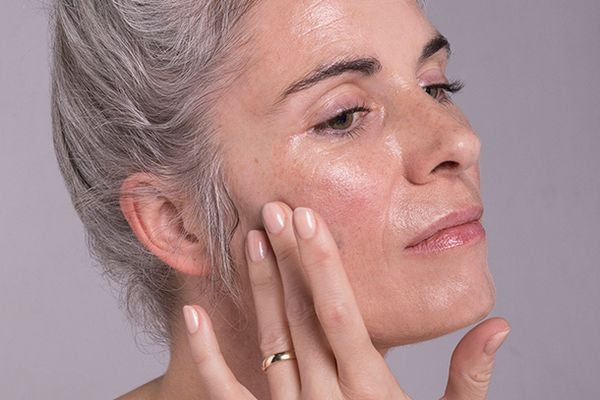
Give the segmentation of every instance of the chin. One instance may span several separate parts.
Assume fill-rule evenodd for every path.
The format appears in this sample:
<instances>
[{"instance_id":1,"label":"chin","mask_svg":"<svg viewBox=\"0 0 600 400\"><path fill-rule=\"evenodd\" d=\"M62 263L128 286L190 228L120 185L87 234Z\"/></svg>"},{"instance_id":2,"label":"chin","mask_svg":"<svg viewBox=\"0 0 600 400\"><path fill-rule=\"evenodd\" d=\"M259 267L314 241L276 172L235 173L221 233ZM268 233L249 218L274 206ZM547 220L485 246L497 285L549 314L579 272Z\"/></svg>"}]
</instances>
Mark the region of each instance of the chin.
<instances>
[{"instance_id":1,"label":"chin","mask_svg":"<svg viewBox=\"0 0 600 400\"><path fill-rule=\"evenodd\" d=\"M443 298L443 301L416 301L410 307L410 311L400 312L399 310L387 309L386 313L393 313L397 315L380 316L365 321L375 347L379 349L385 349L429 340L445 335L474 324L482 320L491 313L495 304L495 288L485 260L478 270L479 274L471 275L463 275L469 277L462 280L461 290L449 289L439 286L435 286L429 289L438 293L438 298ZM373 324L374 320L383 322ZM410 319L406 316L411 313Z\"/></svg>"},{"instance_id":2,"label":"chin","mask_svg":"<svg viewBox=\"0 0 600 400\"><path fill-rule=\"evenodd\" d=\"M456 310L449 316L438 318L432 316L428 324L424 324L413 330L399 332L395 329L388 326L389 330L385 331L381 331L377 329L373 330L369 329L374 346L379 349L389 349L395 347L422 342L440 337L477 323L481 321L490 314L495 304L495 296L491 293L479 302L475 302L464 308Z\"/></svg>"},{"instance_id":3,"label":"chin","mask_svg":"<svg viewBox=\"0 0 600 400\"><path fill-rule=\"evenodd\" d=\"M449 311L445 316L438 319L438 323L432 325L429 330L419 337L415 337L413 343L416 342L428 340L439 337L480 322L491 313L495 305L495 289L491 280L483 284L481 288L473 293L469 296L465 296L462 301L455 305L454 309Z\"/></svg>"}]
</instances>

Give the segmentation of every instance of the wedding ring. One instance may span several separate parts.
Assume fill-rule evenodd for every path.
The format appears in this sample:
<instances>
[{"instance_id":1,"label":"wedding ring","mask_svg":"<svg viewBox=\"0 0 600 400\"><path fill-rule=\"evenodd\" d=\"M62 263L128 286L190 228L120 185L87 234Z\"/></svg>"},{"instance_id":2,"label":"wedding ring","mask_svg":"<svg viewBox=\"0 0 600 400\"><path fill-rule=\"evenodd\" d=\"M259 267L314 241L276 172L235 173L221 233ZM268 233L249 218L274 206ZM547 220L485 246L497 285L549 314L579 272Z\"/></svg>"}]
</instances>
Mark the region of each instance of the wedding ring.
<instances>
[{"instance_id":1,"label":"wedding ring","mask_svg":"<svg viewBox=\"0 0 600 400\"><path fill-rule=\"evenodd\" d=\"M269 366L275 362L280 361L286 360L297 359L293 350L288 350L290 351L279 352L281 353L276 353L267 357L263 360L262 366L262 370L265 371Z\"/></svg>"}]
</instances>

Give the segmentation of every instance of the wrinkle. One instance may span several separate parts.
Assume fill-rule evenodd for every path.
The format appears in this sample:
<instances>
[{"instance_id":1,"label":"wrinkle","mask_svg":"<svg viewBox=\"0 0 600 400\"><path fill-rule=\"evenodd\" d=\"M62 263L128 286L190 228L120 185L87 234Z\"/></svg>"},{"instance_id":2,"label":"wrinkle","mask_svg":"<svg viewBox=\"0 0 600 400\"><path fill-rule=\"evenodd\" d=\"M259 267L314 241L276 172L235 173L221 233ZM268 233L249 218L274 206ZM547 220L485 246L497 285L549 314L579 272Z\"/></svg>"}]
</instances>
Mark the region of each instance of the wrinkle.
<instances>
[{"instance_id":1,"label":"wrinkle","mask_svg":"<svg viewBox=\"0 0 600 400\"><path fill-rule=\"evenodd\" d=\"M307 22L294 27L293 32L299 37L306 37L314 34L318 35L318 39L324 39L330 36L331 31L339 31L339 26L344 26L344 24L339 22L345 18L343 11L339 9L338 4L332 4L328 1L319 0L308 6L302 13L300 20Z\"/></svg>"}]
</instances>

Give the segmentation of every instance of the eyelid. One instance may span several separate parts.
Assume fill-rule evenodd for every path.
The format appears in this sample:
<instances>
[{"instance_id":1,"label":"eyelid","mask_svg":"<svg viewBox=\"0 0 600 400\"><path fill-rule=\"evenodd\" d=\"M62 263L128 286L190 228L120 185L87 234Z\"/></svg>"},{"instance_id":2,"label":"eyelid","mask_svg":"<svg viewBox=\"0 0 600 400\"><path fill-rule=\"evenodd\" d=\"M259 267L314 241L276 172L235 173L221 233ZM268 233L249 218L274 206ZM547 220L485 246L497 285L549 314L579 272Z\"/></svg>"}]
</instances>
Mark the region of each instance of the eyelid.
<instances>
[{"instance_id":1,"label":"eyelid","mask_svg":"<svg viewBox=\"0 0 600 400\"><path fill-rule=\"evenodd\" d=\"M440 84L448 84L449 81L444 70L439 68L431 68L419 74L418 82L419 86L423 87L431 85Z\"/></svg>"},{"instance_id":2,"label":"eyelid","mask_svg":"<svg viewBox=\"0 0 600 400\"><path fill-rule=\"evenodd\" d=\"M367 92L355 80L350 81L345 81L329 88L317 97L307 100L299 120L303 127L307 129L320 122L322 122L347 108L361 104L368 104L371 100Z\"/></svg>"},{"instance_id":3,"label":"eyelid","mask_svg":"<svg viewBox=\"0 0 600 400\"><path fill-rule=\"evenodd\" d=\"M311 128L319 124L324 123L350 109L357 107L370 108L369 102L362 96L354 94L350 95L335 96L330 99L321 106L319 106L317 110L310 119L308 124Z\"/></svg>"}]
</instances>

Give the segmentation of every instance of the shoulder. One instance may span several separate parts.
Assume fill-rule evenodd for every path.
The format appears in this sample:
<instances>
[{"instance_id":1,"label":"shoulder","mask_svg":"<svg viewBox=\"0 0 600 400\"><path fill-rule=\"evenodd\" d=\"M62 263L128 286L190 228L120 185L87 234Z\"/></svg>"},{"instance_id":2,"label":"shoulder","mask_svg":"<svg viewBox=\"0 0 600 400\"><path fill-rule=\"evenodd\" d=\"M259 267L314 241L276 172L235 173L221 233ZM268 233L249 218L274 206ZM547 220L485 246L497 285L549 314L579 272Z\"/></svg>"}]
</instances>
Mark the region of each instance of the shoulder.
<instances>
[{"instance_id":1,"label":"shoulder","mask_svg":"<svg viewBox=\"0 0 600 400\"><path fill-rule=\"evenodd\" d=\"M115 400L153 400L157 399L158 391L159 384L163 376L160 376L151 381L148 382L116 398Z\"/></svg>"}]
</instances>

